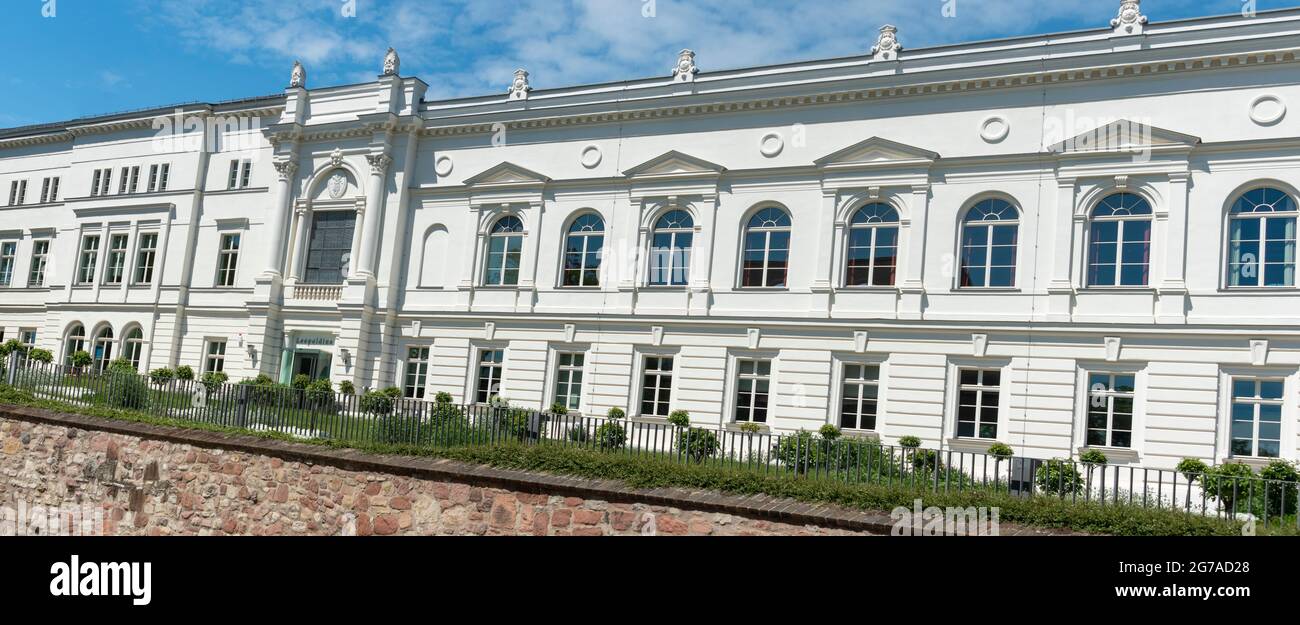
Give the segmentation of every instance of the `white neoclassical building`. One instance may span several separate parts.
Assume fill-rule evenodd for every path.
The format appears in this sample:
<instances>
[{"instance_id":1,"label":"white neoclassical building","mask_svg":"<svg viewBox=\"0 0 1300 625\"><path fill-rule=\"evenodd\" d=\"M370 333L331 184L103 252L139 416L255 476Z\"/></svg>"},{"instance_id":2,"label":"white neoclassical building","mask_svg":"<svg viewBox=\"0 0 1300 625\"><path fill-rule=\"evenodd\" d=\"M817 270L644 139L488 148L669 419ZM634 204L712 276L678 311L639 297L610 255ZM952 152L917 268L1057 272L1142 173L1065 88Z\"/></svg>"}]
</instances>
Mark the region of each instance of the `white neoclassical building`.
<instances>
[{"instance_id":1,"label":"white neoclassical building","mask_svg":"<svg viewBox=\"0 0 1300 625\"><path fill-rule=\"evenodd\" d=\"M881 28L878 45L859 56L720 72L687 50L657 78L555 89L533 88L521 69L496 96L426 101L426 82L403 75L391 50L373 83L313 88L299 64L282 95L111 115L0 132L0 330L62 358L84 348L102 361L125 355L144 369L183 364L243 377L309 375L371 387L397 385L412 397L444 391L467 403L498 395L534 408L559 402L588 415L619 406L641 420L689 409L696 423L757 422L780 432L832 423L891 442L915 434L929 446L982 451L996 439L1031 457L1067 456L1099 447L1115 462L1171 467L1180 457L1296 458L1300 388L1300 294L1295 273L1300 164L1300 31L1300 10L1151 23L1127 0L1112 23L1094 30L920 49L902 48L907 29Z\"/></svg>"}]
</instances>

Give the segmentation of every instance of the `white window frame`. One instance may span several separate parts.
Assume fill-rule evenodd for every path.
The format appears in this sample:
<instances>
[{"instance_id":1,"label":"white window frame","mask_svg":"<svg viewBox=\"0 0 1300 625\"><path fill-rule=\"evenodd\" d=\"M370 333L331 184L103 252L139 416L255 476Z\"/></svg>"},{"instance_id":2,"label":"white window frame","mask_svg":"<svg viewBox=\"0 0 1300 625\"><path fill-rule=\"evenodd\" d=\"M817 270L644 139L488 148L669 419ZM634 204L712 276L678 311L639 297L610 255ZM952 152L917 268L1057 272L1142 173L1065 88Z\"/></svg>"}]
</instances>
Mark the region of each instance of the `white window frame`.
<instances>
[{"instance_id":1,"label":"white window frame","mask_svg":"<svg viewBox=\"0 0 1300 625\"><path fill-rule=\"evenodd\" d=\"M629 415L639 418L652 419L666 419L667 415L653 415L644 413L642 409L645 397L644 377L647 373L646 364L646 358L671 358L673 362L673 369L671 373L671 381L668 389L670 397L669 408L669 415L679 404L678 389L682 359L679 349L667 349L637 349L634 353L633 381L636 390L633 396L633 404L628 411Z\"/></svg>"},{"instance_id":2,"label":"white window frame","mask_svg":"<svg viewBox=\"0 0 1300 625\"><path fill-rule=\"evenodd\" d=\"M48 265L48 260L52 243L51 239L43 238L33 240L31 258L29 263L27 279L28 279L28 287L42 287L45 283L45 277ZM44 245L44 251L37 251L42 244Z\"/></svg>"},{"instance_id":3,"label":"white window frame","mask_svg":"<svg viewBox=\"0 0 1300 625\"><path fill-rule=\"evenodd\" d=\"M126 263L130 250L130 243L129 234L122 232L110 232L108 236L108 245L104 251L104 265L101 280L102 286L120 286L126 279ZM123 246L119 249L113 246L114 242L119 240L123 241ZM115 269L116 264L117 279L110 281L110 275Z\"/></svg>"},{"instance_id":4,"label":"white window frame","mask_svg":"<svg viewBox=\"0 0 1300 625\"><path fill-rule=\"evenodd\" d=\"M743 360L768 360L771 364L769 376L768 413L765 421L756 423L771 428L775 425L779 395L777 382L779 378L780 360L778 351L737 350L728 353L723 411L720 416L721 426L744 423L735 419L735 412L737 405L739 382L739 363Z\"/></svg>"},{"instance_id":5,"label":"white window frame","mask_svg":"<svg viewBox=\"0 0 1300 625\"><path fill-rule=\"evenodd\" d=\"M218 288L232 288L237 285L239 257L242 243L242 232L220 232L218 242L218 251L216 267L216 275L214 279L214 286ZM233 248L227 248L226 243L231 240L235 242ZM231 266L227 267L226 262L229 258Z\"/></svg>"},{"instance_id":6,"label":"white window frame","mask_svg":"<svg viewBox=\"0 0 1300 625\"><path fill-rule=\"evenodd\" d=\"M582 379L578 391L578 407L565 406L572 414L582 414L584 409L588 404L588 398L590 391L590 376L591 350L589 345L564 343L551 345L548 351L547 366L545 402L543 409L547 410L559 400L558 385L562 370L561 360L564 355L582 355L582 365L578 367L568 366L565 370L571 372L577 371L581 373Z\"/></svg>"},{"instance_id":7,"label":"white window frame","mask_svg":"<svg viewBox=\"0 0 1300 625\"><path fill-rule=\"evenodd\" d=\"M510 356L508 346L503 343L472 343L470 347L470 368L466 377L466 404L483 405L490 401L492 395L489 388L489 394L485 401L478 401L478 393L479 373L482 361L482 356L485 351L501 351L501 362L497 363L500 373L495 380L498 390L496 396L505 397L506 383Z\"/></svg>"},{"instance_id":8,"label":"white window frame","mask_svg":"<svg viewBox=\"0 0 1300 625\"><path fill-rule=\"evenodd\" d=\"M17 263L17 251L20 240L14 239L9 240L0 240L0 287L10 287L14 286L14 277L16 273Z\"/></svg>"},{"instance_id":9,"label":"white window frame","mask_svg":"<svg viewBox=\"0 0 1300 625\"><path fill-rule=\"evenodd\" d=\"M153 283L156 268L159 237L159 233L155 231L142 232L137 235L137 244L135 258L132 268L132 285L149 285ZM149 240L152 236L152 245L146 247L145 242ZM147 276L141 276L142 270L147 271ZM143 262L147 253L148 264Z\"/></svg>"},{"instance_id":10,"label":"white window frame","mask_svg":"<svg viewBox=\"0 0 1300 625\"><path fill-rule=\"evenodd\" d=\"M862 433L879 433L883 431L888 413L887 408L888 358L886 354L864 353L834 353L832 357L832 367L830 401L827 411L827 422L847 431ZM849 365L857 365L878 367L876 421L874 429L853 429L843 428L841 424L841 405L844 398L845 368Z\"/></svg>"},{"instance_id":11,"label":"white window frame","mask_svg":"<svg viewBox=\"0 0 1300 625\"><path fill-rule=\"evenodd\" d=\"M1251 464L1267 463L1274 458L1255 456L1234 456L1231 448L1232 442L1231 429L1232 383L1234 379L1283 380L1282 418L1279 448L1279 459L1293 461L1297 460L1296 439L1297 403L1295 399L1298 391L1297 378L1297 369L1293 367L1261 366L1220 366L1220 376L1217 437L1215 453L1216 463L1242 461Z\"/></svg>"},{"instance_id":12,"label":"white window frame","mask_svg":"<svg viewBox=\"0 0 1300 625\"><path fill-rule=\"evenodd\" d=\"M406 357L401 379L402 383L403 397L409 399L425 399L428 395L429 372L431 367L433 348L428 344L411 344L406 346ZM413 386L407 382L414 372L419 385ZM415 394L408 393L412 389L416 390ZM417 356L411 356L413 351L417 352ZM417 367L413 373L412 366Z\"/></svg>"},{"instance_id":13,"label":"white window frame","mask_svg":"<svg viewBox=\"0 0 1300 625\"><path fill-rule=\"evenodd\" d=\"M143 365L145 364L143 358L143 353L145 341L144 337L143 328L138 325L131 325L123 333L121 340L121 346L120 357L132 362L138 372L144 373ZM140 332L140 338L136 339L130 337L136 332Z\"/></svg>"},{"instance_id":14,"label":"white window frame","mask_svg":"<svg viewBox=\"0 0 1300 625\"><path fill-rule=\"evenodd\" d=\"M1075 405L1072 434L1073 440L1072 448L1079 452L1091 449L1103 451L1112 462L1136 462L1144 455L1145 445L1147 389L1148 383L1148 364L1144 362L1117 362L1088 360L1076 362L1076 380ZM1091 395L1089 381L1091 374L1133 375L1135 379L1134 404L1131 428L1130 447L1114 447L1107 445L1089 445L1087 441L1088 423ZM1108 444L1110 423L1108 416Z\"/></svg>"},{"instance_id":15,"label":"white window frame","mask_svg":"<svg viewBox=\"0 0 1300 625\"><path fill-rule=\"evenodd\" d=\"M204 339L204 348L202 356L202 373L217 372L224 372L224 367L227 355L228 342L226 338L210 337ZM218 353L214 354L211 350L213 345L220 345L220 349ZM211 366L214 361L217 365L215 369Z\"/></svg>"},{"instance_id":16,"label":"white window frame","mask_svg":"<svg viewBox=\"0 0 1300 625\"><path fill-rule=\"evenodd\" d=\"M608 225L604 215L594 211L585 211L573 217L568 223L561 240L557 288L564 289L595 289L601 287L604 280L604 272L605 246L609 241ZM582 237L581 261L577 269L570 270L566 264L569 242L572 237ZM600 230L586 231L572 231L579 220L592 215L600 220ZM601 248L597 255L595 267L588 267L587 260L593 237L600 237ZM570 271L577 271L579 279L577 284L565 284L566 274ZM586 279L588 271L595 271L596 277L595 283L588 283Z\"/></svg>"},{"instance_id":17,"label":"white window frame","mask_svg":"<svg viewBox=\"0 0 1300 625\"><path fill-rule=\"evenodd\" d=\"M42 184L41 199L42 204L55 202L57 201L59 185L59 177L45 177Z\"/></svg>"},{"instance_id":18,"label":"white window frame","mask_svg":"<svg viewBox=\"0 0 1300 625\"><path fill-rule=\"evenodd\" d=\"M102 236L98 233L89 233L83 232L78 242L77 258L75 266L74 284L80 286L89 286L95 284L98 259L103 246ZM95 248L88 248L87 244L90 239L95 239Z\"/></svg>"},{"instance_id":19,"label":"white window frame","mask_svg":"<svg viewBox=\"0 0 1300 625\"><path fill-rule=\"evenodd\" d=\"M36 342L38 334L37 328L31 327L20 327L18 335L20 342L29 349L36 347Z\"/></svg>"},{"instance_id":20,"label":"white window frame","mask_svg":"<svg viewBox=\"0 0 1300 625\"><path fill-rule=\"evenodd\" d=\"M997 441L1014 446L1009 436L1010 432L1011 360L1003 357L965 358L949 357L945 382L945 407L942 436L950 445L963 451L976 451L982 454L992 442ZM958 409L960 398L960 377L959 373L961 369L996 369L1001 371L1000 380L997 429L999 438L957 437Z\"/></svg>"},{"instance_id":21,"label":"white window frame","mask_svg":"<svg viewBox=\"0 0 1300 625\"><path fill-rule=\"evenodd\" d=\"M1025 278L1020 262L1026 243L1022 226L1027 225L1023 208L1020 204L1000 194L992 194L977 197L967 203L964 210L958 214L955 265L953 280L953 290L996 291L1018 291ZM1016 240L1013 269L1014 275L1011 285L991 285L993 228L999 226L1014 226L1016 230ZM985 278L982 285L974 285L966 286L962 284L963 253L967 227L980 227L986 229L986 239L984 247L986 257L983 266ZM971 212L979 205L990 200L997 200L1009 204L1016 214L1015 219L1005 220L990 220L968 221Z\"/></svg>"}]
</instances>

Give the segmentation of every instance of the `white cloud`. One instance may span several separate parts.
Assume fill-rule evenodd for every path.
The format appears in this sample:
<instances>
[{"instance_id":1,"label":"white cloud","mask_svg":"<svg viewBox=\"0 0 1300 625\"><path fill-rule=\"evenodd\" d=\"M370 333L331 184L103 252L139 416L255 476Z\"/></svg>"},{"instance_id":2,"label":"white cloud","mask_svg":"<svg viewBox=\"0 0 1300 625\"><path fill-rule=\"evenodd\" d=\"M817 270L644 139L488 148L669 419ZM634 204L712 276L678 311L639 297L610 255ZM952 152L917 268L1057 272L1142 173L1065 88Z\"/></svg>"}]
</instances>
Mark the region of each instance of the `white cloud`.
<instances>
[{"instance_id":1,"label":"white cloud","mask_svg":"<svg viewBox=\"0 0 1300 625\"><path fill-rule=\"evenodd\" d=\"M1043 2L1039 0L681 0L654 0L654 17L644 17L642 0L357 0L355 19L341 16L342 0L249 0L236 6L225 0L189 0L185 2L148 3L156 22L177 34L190 47L287 74L290 62L301 58L315 85L352 81L378 72L385 47L394 46L403 57L403 74L423 77L431 86L431 98L503 92L515 67L526 67L538 88L667 75L681 47L694 48L703 71L866 53L874 42L880 24L897 24L903 45L913 47L967 41L1084 26L1105 27L1119 3ZM1160 9L1195 6L1191 0L1165 0ZM944 7L955 8L955 17L944 17Z\"/></svg>"}]
</instances>

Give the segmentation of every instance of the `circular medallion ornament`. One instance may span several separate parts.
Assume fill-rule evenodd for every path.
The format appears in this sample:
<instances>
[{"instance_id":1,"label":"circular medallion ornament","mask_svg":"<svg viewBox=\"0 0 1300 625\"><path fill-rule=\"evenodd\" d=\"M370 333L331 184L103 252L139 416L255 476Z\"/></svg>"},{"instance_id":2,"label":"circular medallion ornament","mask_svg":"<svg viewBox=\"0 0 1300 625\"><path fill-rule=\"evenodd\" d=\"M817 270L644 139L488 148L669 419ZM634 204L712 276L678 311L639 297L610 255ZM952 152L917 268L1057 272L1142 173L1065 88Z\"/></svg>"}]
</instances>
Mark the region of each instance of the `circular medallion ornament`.
<instances>
[{"instance_id":1,"label":"circular medallion ornament","mask_svg":"<svg viewBox=\"0 0 1300 625\"><path fill-rule=\"evenodd\" d=\"M771 132L763 136L760 141L760 153L764 156L770 158L778 156L784 150L784 141L780 134L775 132Z\"/></svg>"},{"instance_id":2,"label":"circular medallion ornament","mask_svg":"<svg viewBox=\"0 0 1300 625\"><path fill-rule=\"evenodd\" d=\"M601 149L595 145L589 145L583 149L580 158L580 162L582 166L588 169L592 169L596 167L601 163L603 156Z\"/></svg>"},{"instance_id":3,"label":"circular medallion ornament","mask_svg":"<svg viewBox=\"0 0 1300 625\"><path fill-rule=\"evenodd\" d=\"M1267 94L1255 98L1249 106L1249 115L1252 121L1259 125L1266 126L1277 124L1285 117L1287 110L1285 105L1278 96Z\"/></svg>"},{"instance_id":4,"label":"circular medallion ornament","mask_svg":"<svg viewBox=\"0 0 1300 625\"><path fill-rule=\"evenodd\" d=\"M1002 141L1009 135L1010 129L1009 122L1004 118L1000 116L990 116L981 123L980 132L981 138L988 143L997 143Z\"/></svg>"},{"instance_id":5,"label":"circular medallion ornament","mask_svg":"<svg viewBox=\"0 0 1300 625\"><path fill-rule=\"evenodd\" d=\"M453 161L447 156L441 156L435 160L434 170L437 175L444 177L449 175L452 173L454 166Z\"/></svg>"}]
</instances>

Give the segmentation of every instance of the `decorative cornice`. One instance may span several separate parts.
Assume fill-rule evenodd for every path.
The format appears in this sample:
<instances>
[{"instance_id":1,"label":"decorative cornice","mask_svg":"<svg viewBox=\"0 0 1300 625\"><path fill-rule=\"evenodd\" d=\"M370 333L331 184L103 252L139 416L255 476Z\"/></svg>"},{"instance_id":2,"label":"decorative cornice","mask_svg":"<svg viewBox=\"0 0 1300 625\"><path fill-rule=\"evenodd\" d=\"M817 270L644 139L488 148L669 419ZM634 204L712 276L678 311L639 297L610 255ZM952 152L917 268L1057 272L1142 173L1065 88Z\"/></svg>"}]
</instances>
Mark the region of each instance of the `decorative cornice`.
<instances>
[{"instance_id":1,"label":"decorative cornice","mask_svg":"<svg viewBox=\"0 0 1300 625\"><path fill-rule=\"evenodd\" d=\"M420 133L425 136L450 136L495 133L494 125L502 124L509 130L549 128L607 123L620 123L712 114L727 114L783 108L831 105L886 99L946 95L1094 81L1148 77L1233 67L1273 65L1295 63L1300 56L1300 49L1289 48L1271 51L1216 55L1136 64L1093 66L1074 69L1035 71L1001 76L926 82L885 87L849 89L807 95L758 98L743 101L684 104L675 103L630 110L541 117L529 119L437 125L438 119L427 119Z\"/></svg>"}]
</instances>

